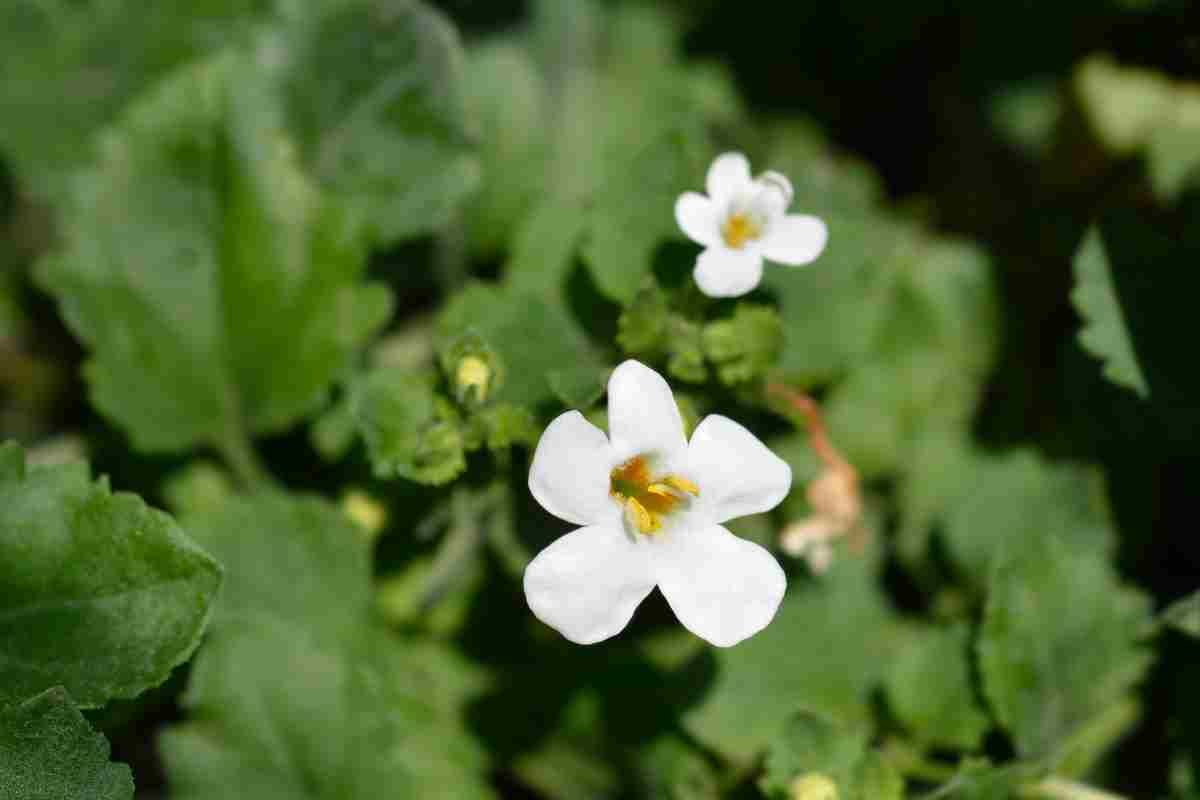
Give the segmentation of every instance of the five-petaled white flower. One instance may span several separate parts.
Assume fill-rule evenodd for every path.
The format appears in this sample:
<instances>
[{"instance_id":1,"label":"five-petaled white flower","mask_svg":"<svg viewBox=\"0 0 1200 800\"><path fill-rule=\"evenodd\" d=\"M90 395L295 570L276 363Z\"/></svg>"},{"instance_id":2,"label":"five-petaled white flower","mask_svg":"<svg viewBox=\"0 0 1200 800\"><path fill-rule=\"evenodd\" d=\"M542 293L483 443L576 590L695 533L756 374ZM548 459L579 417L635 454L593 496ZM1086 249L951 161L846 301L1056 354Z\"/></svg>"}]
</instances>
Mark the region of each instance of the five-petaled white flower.
<instances>
[{"instance_id":1,"label":"five-petaled white flower","mask_svg":"<svg viewBox=\"0 0 1200 800\"><path fill-rule=\"evenodd\" d=\"M689 442L669 385L657 372L631 359L615 369L608 384L608 437L576 411L564 412L546 428L534 455L528 484L534 497L551 514L582 527L549 544L528 566L524 575L525 597L536 616L574 642L588 645L614 636L626 626L638 605L657 585L681 622L692 632L716 646L729 647L763 629L772 620L787 587L784 572L768 550L732 534L720 522L772 509L789 493L792 470L744 427L721 415L709 415L697 426Z\"/></svg>"},{"instance_id":2,"label":"five-petaled white flower","mask_svg":"<svg viewBox=\"0 0 1200 800\"><path fill-rule=\"evenodd\" d=\"M751 177L749 161L742 153L727 153L717 157L709 168L706 181L707 195L687 191L678 198L675 208L676 221L687 237L707 248L699 255L694 271L695 281L704 293L713 297L736 297L753 290L761 280L763 258L786 265L797 266L810 263L820 255L827 241L827 228L821 220L813 216L785 213L792 200L793 190L790 181L780 173L768 171L756 178Z\"/></svg>"}]
</instances>

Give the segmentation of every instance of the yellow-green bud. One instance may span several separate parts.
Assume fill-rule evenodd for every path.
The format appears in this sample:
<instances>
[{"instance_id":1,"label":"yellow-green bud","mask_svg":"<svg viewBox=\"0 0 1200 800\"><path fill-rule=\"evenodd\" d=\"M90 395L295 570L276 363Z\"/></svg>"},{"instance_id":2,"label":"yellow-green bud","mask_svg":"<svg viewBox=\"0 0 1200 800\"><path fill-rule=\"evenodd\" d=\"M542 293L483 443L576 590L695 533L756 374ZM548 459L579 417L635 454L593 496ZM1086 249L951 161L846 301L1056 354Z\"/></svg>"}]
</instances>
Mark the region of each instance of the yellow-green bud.
<instances>
[{"instance_id":1,"label":"yellow-green bud","mask_svg":"<svg viewBox=\"0 0 1200 800\"><path fill-rule=\"evenodd\" d=\"M492 370L483 358L473 355L467 355L460 359L456 371L455 378L460 396L467 396L471 389L475 390L475 399L479 402L485 402L492 374Z\"/></svg>"},{"instance_id":2,"label":"yellow-green bud","mask_svg":"<svg viewBox=\"0 0 1200 800\"><path fill-rule=\"evenodd\" d=\"M839 792L836 784L829 777L822 773L813 772L802 775L794 780L790 787L790 800L838 800Z\"/></svg>"},{"instance_id":3,"label":"yellow-green bud","mask_svg":"<svg viewBox=\"0 0 1200 800\"><path fill-rule=\"evenodd\" d=\"M344 514L363 528L372 539L378 535L387 524L387 510L383 505L365 492L359 489L352 489L342 496L341 507Z\"/></svg>"}]
</instances>

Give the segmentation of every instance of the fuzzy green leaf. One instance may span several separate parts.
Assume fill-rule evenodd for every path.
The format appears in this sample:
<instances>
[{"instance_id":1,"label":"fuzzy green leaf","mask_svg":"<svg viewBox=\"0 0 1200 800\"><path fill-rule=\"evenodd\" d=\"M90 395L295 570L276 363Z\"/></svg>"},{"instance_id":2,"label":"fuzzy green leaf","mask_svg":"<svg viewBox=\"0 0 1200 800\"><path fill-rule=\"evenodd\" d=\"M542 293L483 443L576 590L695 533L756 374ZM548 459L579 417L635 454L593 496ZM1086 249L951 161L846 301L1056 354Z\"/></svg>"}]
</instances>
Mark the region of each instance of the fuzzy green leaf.
<instances>
[{"instance_id":1,"label":"fuzzy green leaf","mask_svg":"<svg viewBox=\"0 0 1200 800\"><path fill-rule=\"evenodd\" d=\"M478 185L479 166L471 141L474 137L463 80L463 54L455 29L441 13L416 0L398 3L387 0L355 0L339 3L327 14L303 14L281 38L266 37L260 48L260 64L283 58L279 68L290 130L295 132L301 159L319 184L368 221L374 240L390 243L441 228Z\"/></svg>"},{"instance_id":2,"label":"fuzzy green leaf","mask_svg":"<svg viewBox=\"0 0 1200 800\"><path fill-rule=\"evenodd\" d=\"M552 390L565 406L572 409L585 410L594 405L604 393L606 388L607 370L593 367L568 367L549 373L548 378Z\"/></svg>"},{"instance_id":3,"label":"fuzzy green leaf","mask_svg":"<svg viewBox=\"0 0 1200 800\"><path fill-rule=\"evenodd\" d=\"M115 698L131 698L167 679L172 670L191 655L206 625L221 578L219 565L188 538L170 516L147 507L137 495L111 492L106 480L91 481L85 463L25 471L10 447L5 449L0 472L0 705L25 699L55 686L63 686L81 707L98 707Z\"/></svg>"},{"instance_id":4,"label":"fuzzy green leaf","mask_svg":"<svg viewBox=\"0 0 1200 800\"><path fill-rule=\"evenodd\" d=\"M783 323L774 308L741 303L736 308L731 318L708 323L703 330L702 339L705 354L716 366L718 377L727 385L743 383L762 376L772 367L779 355L783 344Z\"/></svg>"},{"instance_id":5,"label":"fuzzy green leaf","mask_svg":"<svg viewBox=\"0 0 1200 800\"><path fill-rule=\"evenodd\" d=\"M1011 733L1022 757L1049 756L1090 720L1120 702L1149 666L1149 655L1137 639L1150 627L1149 604L1143 594L1120 584L1108 561L1094 552L1076 552L1049 533L1016 552L993 569L978 648L984 691L1001 723Z\"/></svg>"},{"instance_id":6,"label":"fuzzy green leaf","mask_svg":"<svg viewBox=\"0 0 1200 800\"><path fill-rule=\"evenodd\" d=\"M493 798L484 778L487 757L452 713L439 704L436 676L408 657L399 644L378 630L365 627L358 641L337 646L319 643L303 627L265 618L245 617L220 627L199 658L184 703L195 720L166 730L160 741L174 795L185 800L254 800L308 797L318 800L368 800L388 796L419 798Z\"/></svg>"},{"instance_id":7,"label":"fuzzy green leaf","mask_svg":"<svg viewBox=\"0 0 1200 800\"><path fill-rule=\"evenodd\" d=\"M962 750L974 750L991 724L988 717L977 705L971 683L971 674L968 659L970 631L964 624L951 627L926 629L901 651L897 660L891 667L886 684L887 696L896 717L924 743Z\"/></svg>"},{"instance_id":8,"label":"fuzzy green leaf","mask_svg":"<svg viewBox=\"0 0 1200 800\"><path fill-rule=\"evenodd\" d=\"M367 542L343 513L322 498L271 492L248 497L230 497L226 502L191 513L183 519L188 532L226 565L226 578L215 623L219 626L246 615L266 615L285 620L301 620L313 636L336 638L360 623L370 609L370 557Z\"/></svg>"},{"instance_id":9,"label":"fuzzy green leaf","mask_svg":"<svg viewBox=\"0 0 1200 800\"><path fill-rule=\"evenodd\" d=\"M104 736L94 731L77 709L65 690L60 687L51 689L19 704L0 709L0 796L17 800L132 800L134 791L133 778L127 765L109 762L110 747Z\"/></svg>"},{"instance_id":10,"label":"fuzzy green leaf","mask_svg":"<svg viewBox=\"0 0 1200 800\"><path fill-rule=\"evenodd\" d=\"M148 451L170 451L283 429L321 406L330 383L347 365L351 355L389 315L389 292L361 282L366 257L362 227L355 217L320 193L301 172L269 77L242 59L226 56L182 71L137 102L105 136L101 161L79 176L63 210L64 249L41 264L40 280L57 298L67 323L93 352L85 369L94 405L128 432L137 448Z\"/></svg>"},{"instance_id":11,"label":"fuzzy green leaf","mask_svg":"<svg viewBox=\"0 0 1200 800\"><path fill-rule=\"evenodd\" d=\"M836 797L842 800L902 800L904 787L903 778L868 746L868 734L838 726L819 716L809 713L800 713L791 718L768 750L762 787L773 797L785 800L797 796L792 792L793 782L806 776L822 776L837 786Z\"/></svg>"},{"instance_id":12,"label":"fuzzy green leaf","mask_svg":"<svg viewBox=\"0 0 1200 800\"><path fill-rule=\"evenodd\" d=\"M1080 344L1089 352L1104 362L1104 374L1112 381L1133 390L1143 397L1148 396L1149 390L1133 349L1125 319L1115 290L1103 239L1098 229L1091 229L1081 244L1074 261L1075 283L1071 298L1085 322L1079 334Z\"/></svg>"}]
</instances>

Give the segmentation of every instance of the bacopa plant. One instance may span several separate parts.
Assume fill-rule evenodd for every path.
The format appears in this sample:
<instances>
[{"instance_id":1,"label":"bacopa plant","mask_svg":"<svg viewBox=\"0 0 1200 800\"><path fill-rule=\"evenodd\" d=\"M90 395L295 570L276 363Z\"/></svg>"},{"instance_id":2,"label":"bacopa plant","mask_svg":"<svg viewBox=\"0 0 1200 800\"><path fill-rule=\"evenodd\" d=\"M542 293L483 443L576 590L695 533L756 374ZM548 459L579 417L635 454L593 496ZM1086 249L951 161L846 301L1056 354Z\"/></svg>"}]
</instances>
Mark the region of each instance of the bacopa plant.
<instances>
[{"instance_id":1,"label":"bacopa plant","mask_svg":"<svg viewBox=\"0 0 1200 800\"><path fill-rule=\"evenodd\" d=\"M1195 473L1200 404L1185 323L1200 235L1200 82L1148 41L1183 36L1170 1L994 11L941 4L794 4L795 25L728 4L537 0L524 9L401 0L170 3L7 0L0 14L0 586L0 800L182 799L639 798L1193 800L1199 796L1200 545L1169 509ZM1119 64L1088 36L1114 32Z\"/></svg>"}]
</instances>

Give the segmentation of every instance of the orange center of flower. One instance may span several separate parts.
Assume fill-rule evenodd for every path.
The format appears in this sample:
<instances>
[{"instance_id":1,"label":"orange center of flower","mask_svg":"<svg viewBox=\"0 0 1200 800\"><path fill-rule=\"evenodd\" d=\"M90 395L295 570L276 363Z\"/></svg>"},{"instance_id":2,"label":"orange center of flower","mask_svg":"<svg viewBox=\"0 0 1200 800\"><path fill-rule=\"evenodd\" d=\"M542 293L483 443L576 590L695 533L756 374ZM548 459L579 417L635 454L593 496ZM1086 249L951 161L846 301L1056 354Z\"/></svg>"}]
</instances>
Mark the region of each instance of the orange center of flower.
<instances>
[{"instance_id":1,"label":"orange center of flower","mask_svg":"<svg viewBox=\"0 0 1200 800\"><path fill-rule=\"evenodd\" d=\"M645 458L641 456L635 456L615 468L610 475L610 495L623 505L631 525L643 534L655 533L662 528L664 517L676 509L686 499L686 495L699 496L699 486L687 479L673 474L655 479Z\"/></svg>"},{"instance_id":2,"label":"orange center of flower","mask_svg":"<svg viewBox=\"0 0 1200 800\"><path fill-rule=\"evenodd\" d=\"M758 239L761 234L761 228L750 216L742 212L737 212L730 215L723 224L721 229L722 237L728 246L738 250L751 240Z\"/></svg>"}]
</instances>

